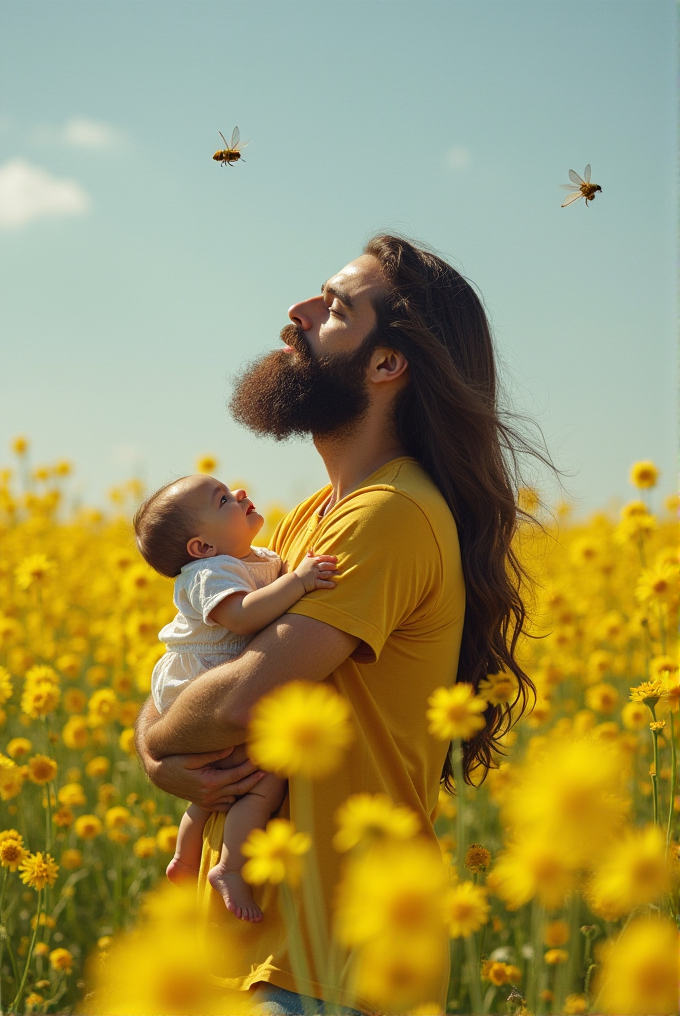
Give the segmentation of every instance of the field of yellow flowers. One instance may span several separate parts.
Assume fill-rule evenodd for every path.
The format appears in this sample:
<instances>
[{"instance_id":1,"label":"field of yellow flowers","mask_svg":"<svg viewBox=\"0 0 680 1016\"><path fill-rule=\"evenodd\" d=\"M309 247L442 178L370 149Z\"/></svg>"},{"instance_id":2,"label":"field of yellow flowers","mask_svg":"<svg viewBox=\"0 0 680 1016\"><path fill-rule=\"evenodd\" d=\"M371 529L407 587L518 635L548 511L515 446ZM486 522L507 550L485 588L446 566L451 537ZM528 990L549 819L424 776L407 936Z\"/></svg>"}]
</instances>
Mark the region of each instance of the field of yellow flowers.
<instances>
[{"instance_id":1,"label":"field of yellow flowers","mask_svg":"<svg viewBox=\"0 0 680 1016\"><path fill-rule=\"evenodd\" d=\"M535 582L531 592L532 636L520 646L524 665L537 687L536 707L505 738L504 751L480 788L462 786L455 798L442 791L437 826L445 866L419 837L416 815L384 798L356 795L340 810L334 846L348 857L327 953L321 961L387 1013L438 1013L423 988L431 974L431 944L445 926L451 941L452 972L447 1010L456 1013L670 1014L678 1012L678 953L680 798L677 781L677 715L679 707L677 498L655 504L656 468L637 462L630 475L637 494L616 518L603 513L576 523L565 506L543 514L532 491L521 492L521 503L543 524L525 524L517 537L521 554ZM142 492L134 482L113 492L110 512L68 509L69 463L31 469L27 441L14 440L15 466L0 474L0 1012L84 1012L125 1016L247 1012L243 996L226 999L205 976L211 950L227 947L217 935L198 941L194 893L161 884L184 805L151 787L134 757L133 726L162 647L156 633L172 617L172 582L151 571L135 551L129 520ZM252 729L252 752L282 774L329 771L340 762L348 740L344 702L323 685L324 703L292 685L262 701ZM305 832L279 819L249 837L247 879L281 883L293 963L305 963L296 945L295 896L313 889L313 845ZM511 675L492 675L476 690L463 684L433 694L428 715L433 735L453 741L454 768L460 773L460 743L479 729L487 701L512 707L517 687ZM296 743L295 722L316 723L317 738Z\"/></svg>"}]
</instances>

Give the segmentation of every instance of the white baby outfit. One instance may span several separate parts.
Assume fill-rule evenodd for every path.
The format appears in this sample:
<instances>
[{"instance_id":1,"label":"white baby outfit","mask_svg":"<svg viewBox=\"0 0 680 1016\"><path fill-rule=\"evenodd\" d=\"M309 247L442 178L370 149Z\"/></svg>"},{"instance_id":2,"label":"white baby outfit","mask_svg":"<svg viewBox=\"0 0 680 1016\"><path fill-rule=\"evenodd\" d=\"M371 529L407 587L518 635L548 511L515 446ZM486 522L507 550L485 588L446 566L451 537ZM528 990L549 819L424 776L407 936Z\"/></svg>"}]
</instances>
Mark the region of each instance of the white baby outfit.
<instances>
[{"instance_id":1,"label":"white baby outfit","mask_svg":"<svg viewBox=\"0 0 680 1016\"><path fill-rule=\"evenodd\" d=\"M159 640L165 643L167 651L154 667L151 680L151 691L155 706L161 712L167 709L187 683L206 671L239 655L254 636L238 635L209 619L209 615L224 598L235 592L249 593L270 584L278 577L281 566L281 558L272 551L262 548L252 548L260 560L246 561L227 555L195 560L184 566L175 581L173 600L178 612L173 621L159 632Z\"/></svg>"}]
</instances>

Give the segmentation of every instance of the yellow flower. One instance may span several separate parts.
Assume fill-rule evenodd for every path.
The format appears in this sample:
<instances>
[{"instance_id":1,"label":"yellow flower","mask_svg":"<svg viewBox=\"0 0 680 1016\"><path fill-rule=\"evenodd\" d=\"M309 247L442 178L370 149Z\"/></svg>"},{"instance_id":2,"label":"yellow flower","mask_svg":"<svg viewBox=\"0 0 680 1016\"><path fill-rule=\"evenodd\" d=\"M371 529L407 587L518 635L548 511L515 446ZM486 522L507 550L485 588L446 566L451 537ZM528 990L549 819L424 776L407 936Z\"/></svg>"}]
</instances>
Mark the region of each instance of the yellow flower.
<instances>
[{"instance_id":1,"label":"yellow flower","mask_svg":"<svg viewBox=\"0 0 680 1016\"><path fill-rule=\"evenodd\" d=\"M126 727L121 733L119 739L119 746L125 753L133 757L136 756L135 741L135 730L131 727Z\"/></svg>"},{"instance_id":2,"label":"yellow flower","mask_svg":"<svg viewBox=\"0 0 680 1016\"><path fill-rule=\"evenodd\" d=\"M62 739L66 747L74 750L83 748L87 745L89 738L89 729L85 717L81 716L71 716L62 729Z\"/></svg>"},{"instance_id":3,"label":"yellow flower","mask_svg":"<svg viewBox=\"0 0 680 1016\"><path fill-rule=\"evenodd\" d=\"M371 842L377 839L409 840L420 831L421 825L417 815L404 805L395 805L387 795L361 793L350 796L336 812L336 821L340 827L333 840L333 847L340 852L347 852L361 842Z\"/></svg>"},{"instance_id":4,"label":"yellow flower","mask_svg":"<svg viewBox=\"0 0 680 1016\"><path fill-rule=\"evenodd\" d=\"M215 470L217 468L218 462L216 458L210 455L204 455L199 458L196 463L197 472L205 474L212 474Z\"/></svg>"},{"instance_id":5,"label":"yellow flower","mask_svg":"<svg viewBox=\"0 0 680 1016\"><path fill-rule=\"evenodd\" d=\"M656 903L670 890L672 882L671 870L666 858L666 843L662 832L655 826L650 826L643 830L630 830L620 842L616 843L595 873L590 886L590 892L597 906L606 908L608 912L623 915L638 907Z\"/></svg>"},{"instance_id":6,"label":"yellow flower","mask_svg":"<svg viewBox=\"0 0 680 1016\"><path fill-rule=\"evenodd\" d=\"M19 865L20 876L22 881L37 891L41 890L47 885L52 886L57 878L59 867L49 853L38 852L34 854L29 854Z\"/></svg>"},{"instance_id":7,"label":"yellow flower","mask_svg":"<svg viewBox=\"0 0 680 1016\"><path fill-rule=\"evenodd\" d=\"M441 1014L441 1006L422 1006L423 999L435 997L440 993L442 958L441 942L437 936L427 934L407 943L390 939L375 939L365 944L358 956L356 979L356 989L359 994L373 1003L372 1008L383 1013L409 1013L413 1016L420 1012Z\"/></svg>"},{"instance_id":8,"label":"yellow flower","mask_svg":"<svg viewBox=\"0 0 680 1016\"><path fill-rule=\"evenodd\" d=\"M7 840L13 840L17 842L21 845L23 845L23 836L15 829L9 829L0 831L0 843L1 843Z\"/></svg>"},{"instance_id":9,"label":"yellow flower","mask_svg":"<svg viewBox=\"0 0 680 1016\"><path fill-rule=\"evenodd\" d=\"M585 996L572 993L566 997L564 1005L564 1012L565 1016L584 1016L588 1011L588 1002Z\"/></svg>"},{"instance_id":10,"label":"yellow flower","mask_svg":"<svg viewBox=\"0 0 680 1016\"><path fill-rule=\"evenodd\" d=\"M309 778L321 778L335 770L340 764L343 752L353 738L353 731L349 720L350 710L349 703L328 685L294 681L261 698L254 708L249 728L249 756L253 762L267 770L283 775L299 774Z\"/></svg>"},{"instance_id":11,"label":"yellow flower","mask_svg":"<svg viewBox=\"0 0 680 1016\"><path fill-rule=\"evenodd\" d=\"M83 787L78 783L66 783L58 792L58 800L61 804L72 807L77 807L85 805L86 799Z\"/></svg>"},{"instance_id":12,"label":"yellow flower","mask_svg":"<svg viewBox=\"0 0 680 1016\"><path fill-rule=\"evenodd\" d=\"M570 933L570 928L568 923L563 920L556 920L549 923L544 930L543 941L548 947L553 948L561 946L569 941Z\"/></svg>"},{"instance_id":13,"label":"yellow flower","mask_svg":"<svg viewBox=\"0 0 680 1016\"><path fill-rule=\"evenodd\" d=\"M176 846L177 835L179 830L177 825L169 825L160 827L156 836L156 841L161 852L168 854L174 854Z\"/></svg>"},{"instance_id":14,"label":"yellow flower","mask_svg":"<svg viewBox=\"0 0 680 1016\"><path fill-rule=\"evenodd\" d=\"M241 849L242 854L249 859L244 866L241 873L244 879L251 884L262 884L266 882L277 884L284 881L294 886L299 883L302 871L302 856L311 849L311 838L305 833L296 831L293 823L285 819L273 819L268 822L265 830L253 829Z\"/></svg>"},{"instance_id":15,"label":"yellow flower","mask_svg":"<svg viewBox=\"0 0 680 1016\"><path fill-rule=\"evenodd\" d=\"M547 951L544 956L544 961L549 965L557 965L566 962L569 954L565 949L554 948Z\"/></svg>"},{"instance_id":16,"label":"yellow flower","mask_svg":"<svg viewBox=\"0 0 680 1016\"><path fill-rule=\"evenodd\" d=\"M639 461L632 466L629 477L630 483L639 489L648 489L654 487L658 481L659 471L652 461Z\"/></svg>"},{"instance_id":17,"label":"yellow flower","mask_svg":"<svg viewBox=\"0 0 680 1016\"><path fill-rule=\"evenodd\" d=\"M82 839L93 839L102 832L103 828L101 821L96 815L83 815L76 819L74 827L76 835Z\"/></svg>"},{"instance_id":18,"label":"yellow flower","mask_svg":"<svg viewBox=\"0 0 680 1016\"><path fill-rule=\"evenodd\" d=\"M134 854L140 858L147 858L152 856L156 853L157 845L156 837L141 837L134 843L133 850Z\"/></svg>"},{"instance_id":19,"label":"yellow flower","mask_svg":"<svg viewBox=\"0 0 680 1016\"><path fill-rule=\"evenodd\" d=\"M11 698L13 694L13 685L10 673L5 667L0 666L0 705L3 704Z\"/></svg>"},{"instance_id":20,"label":"yellow flower","mask_svg":"<svg viewBox=\"0 0 680 1016\"><path fill-rule=\"evenodd\" d=\"M105 825L108 830L118 829L122 829L129 823L130 817L130 811L126 808L122 806L115 806L107 810L105 816Z\"/></svg>"},{"instance_id":21,"label":"yellow flower","mask_svg":"<svg viewBox=\"0 0 680 1016\"><path fill-rule=\"evenodd\" d=\"M87 697L83 691L79 688L70 687L65 690L63 696L63 706L66 711L71 714L78 714L82 712L87 702Z\"/></svg>"},{"instance_id":22,"label":"yellow flower","mask_svg":"<svg viewBox=\"0 0 680 1016\"><path fill-rule=\"evenodd\" d=\"M659 677L650 681L645 681L630 689L630 698L632 702L641 702L651 708L655 706L663 694L664 691L663 684Z\"/></svg>"},{"instance_id":23,"label":"yellow flower","mask_svg":"<svg viewBox=\"0 0 680 1016\"><path fill-rule=\"evenodd\" d=\"M472 844L467 850L465 855L464 864L467 869L473 873L485 873L491 865L491 854L488 849L479 844Z\"/></svg>"},{"instance_id":24,"label":"yellow flower","mask_svg":"<svg viewBox=\"0 0 680 1016\"><path fill-rule=\"evenodd\" d=\"M487 980L498 987L511 982L510 972L511 968L506 964L499 961L487 960L482 964L481 976L482 980Z\"/></svg>"},{"instance_id":25,"label":"yellow flower","mask_svg":"<svg viewBox=\"0 0 680 1016\"><path fill-rule=\"evenodd\" d=\"M21 700L21 709L28 716L32 718L38 718L46 716L53 712L58 706L61 696L61 690L49 681L40 681L35 683L26 684Z\"/></svg>"},{"instance_id":26,"label":"yellow flower","mask_svg":"<svg viewBox=\"0 0 680 1016\"><path fill-rule=\"evenodd\" d=\"M490 909L486 897L486 891L482 887L474 885L471 881L465 881L453 886L449 891L446 906L447 917L449 925L449 933L452 938L467 937L480 929L488 920Z\"/></svg>"},{"instance_id":27,"label":"yellow flower","mask_svg":"<svg viewBox=\"0 0 680 1016\"><path fill-rule=\"evenodd\" d=\"M18 456L24 456L27 452L29 445L28 440L23 436L18 436L12 440L11 447L12 451Z\"/></svg>"},{"instance_id":28,"label":"yellow flower","mask_svg":"<svg viewBox=\"0 0 680 1016\"><path fill-rule=\"evenodd\" d=\"M86 775L91 778L102 778L108 773L110 766L109 760L104 756L96 756L89 761L85 768Z\"/></svg>"},{"instance_id":29,"label":"yellow flower","mask_svg":"<svg viewBox=\"0 0 680 1016\"><path fill-rule=\"evenodd\" d=\"M73 957L69 950L62 948L53 949L49 954L49 960L50 964L54 970L68 973L72 973L73 961Z\"/></svg>"},{"instance_id":30,"label":"yellow flower","mask_svg":"<svg viewBox=\"0 0 680 1016\"><path fill-rule=\"evenodd\" d=\"M357 945L381 939L412 944L423 938L428 939L444 926L447 876L438 850L429 842L417 839L400 843L383 843L352 857L346 869L339 893L336 916L339 940L348 946Z\"/></svg>"},{"instance_id":31,"label":"yellow flower","mask_svg":"<svg viewBox=\"0 0 680 1016\"><path fill-rule=\"evenodd\" d=\"M119 701L114 691L108 688L103 688L94 692L89 701L88 706L88 722L91 727L98 727L103 726L116 719L119 711Z\"/></svg>"},{"instance_id":32,"label":"yellow flower","mask_svg":"<svg viewBox=\"0 0 680 1016\"><path fill-rule=\"evenodd\" d=\"M0 798L3 800L9 800L19 794L24 784L24 778L21 769L8 759L4 760L4 756L0 756ZM10 765L4 764L5 760Z\"/></svg>"},{"instance_id":33,"label":"yellow flower","mask_svg":"<svg viewBox=\"0 0 680 1016\"><path fill-rule=\"evenodd\" d=\"M505 901L508 910L517 910L535 896L549 911L560 907L575 885L575 869L567 864L558 844L551 841L541 841L535 837L509 844L504 852L499 855L496 865L487 879L487 887Z\"/></svg>"},{"instance_id":34,"label":"yellow flower","mask_svg":"<svg viewBox=\"0 0 680 1016\"><path fill-rule=\"evenodd\" d=\"M665 1016L678 1013L678 981L680 972L678 962L678 930L671 921L660 916L639 918L628 925L621 935L607 941L600 952L601 969L596 973L595 992L598 998L598 1009L618 1016L638 1016L643 1013Z\"/></svg>"},{"instance_id":35,"label":"yellow flower","mask_svg":"<svg viewBox=\"0 0 680 1016\"><path fill-rule=\"evenodd\" d=\"M585 697L587 706L594 711L609 714L614 711L619 698L618 690L611 683L601 682L587 689Z\"/></svg>"},{"instance_id":36,"label":"yellow flower","mask_svg":"<svg viewBox=\"0 0 680 1016\"><path fill-rule=\"evenodd\" d=\"M17 584L19 588L25 590L35 583L41 583L55 567L55 563L51 561L42 553L37 553L29 556L22 560L15 570L15 576Z\"/></svg>"},{"instance_id":37,"label":"yellow flower","mask_svg":"<svg viewBox=\"0 0 680 1016\"><path fill-rule=\"evenodd\" d=\"M26 1006L31 1010L42 1004L44 1001L44 997L37 992L30 992L26 999Z\"/></svg>"},{"instance_id":38,"label":"yellow flower","mask_svg":"<svg viewBox=\"0 0 680 1016\"><path fill-rule=\"evenodd\" d=\"M57 763L50 757L41 754L37 754L30 758L28 763L29 773L29 779L33 782L40 785L45 784L53 780L56 776L58 769Z\"/></svg>"},{"instance_id":39,"label":"yellow flower","mask_svg":"<svg viewBox=\"0 0 680 1016\"><path fill-rule=\"evenodd\" d=\"M7 755L13 759L22 758L31 752L32 748L32 742L26 738L20 737L11 739L7 746Z\"/></svg>"},{"instance_id":40,"label":"yellow flower","mask_svg":"<svg viewBox=\"0 0 680 1016\"><path fill-rule=\"evenodd\" d=\"M63 806L53 813L53 821L58 827L67 828L72 825L75 817L70 807Z\"/></svg>"},{"instance_id":41,"label":"yellow flower","mask_svg":"<svg viewBox=\"0 0 680 1016\"><path fill-rule=\"evenodd\" d=\"M476 695L472 684L458 683L449 688L440 687L435 690L428 700L429 708L425 714L429 722L429 732L442 740L460 739L468 739L476 732L484 728L485 720L481 714L487 709L486 699Z\"/></svg>"},{"instance_id":42,"label":"yellow flower","mask_svg":"<svg viewBox=\"0 0 680 1016\"><path fill-rule=\"evenodd\" d=\"M27 855L27 851L24 849L20 840L10 839L5 839L0 842L0 865L7 868L12 872L16 871Z\"/></svg>"},{"instance_id":43,"label":"yellow flower","mask_svg":"<svg viewBox=\"0 0 680 1016\"><path fill-rule=\"evenodd\" d=\"M61 866L66 870L72 871L81 868L83 865L83 856L80 850L71 848L63 851L60 858Z\"/></svg>"},{"instance_id":44,"label":"yellow flower","mask_svg":"<svg viewBox=\"0 0 680 1016\"><path fill-rule=\"evenodd\" d=\"M510 705L514 703L518 695L519 687L517 679L512 673L502 672L498 674L489 675L479 683L478 691L479 695L492 705Z\"/></svg>"},{"instance_id":45,"label":"yellow flower","mask_svg":"<svg viewBox=\"0 0 680 1016\"><path fill-rule=\"evenodd\" d=\"M642 603L652 600L666 601L677 598L680 578L679 569L671 564L662 564L643 570L638 581L635 592L637 600Z\"/></svg>"},{"instance_id":46,"label":"yellow flower","mask_svg":"<svg viewBox=\"0 0 680 1016\"><path fill-rule=\"evenodd\" d=\"M621 717L624 726L629 730L634 731L638 731L644 728L649 721L649 714L648 707L642 702L633 701L635 702L629 702L622 708Z\"/></svg>"}]
</instances>

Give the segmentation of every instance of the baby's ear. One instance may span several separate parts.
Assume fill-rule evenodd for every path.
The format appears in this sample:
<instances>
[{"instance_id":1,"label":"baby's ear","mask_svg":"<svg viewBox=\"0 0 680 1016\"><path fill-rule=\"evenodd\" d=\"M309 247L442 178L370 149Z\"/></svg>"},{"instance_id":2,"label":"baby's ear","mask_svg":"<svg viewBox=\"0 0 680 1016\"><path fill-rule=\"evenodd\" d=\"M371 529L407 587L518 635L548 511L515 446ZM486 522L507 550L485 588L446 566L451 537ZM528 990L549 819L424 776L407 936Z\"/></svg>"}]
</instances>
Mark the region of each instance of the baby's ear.
<instances>
[{"instance_id":1,"label":"baby's ear","mask_svg":"<svg viewBox=\"0 0 680 1016\"><path fill-rule=\"evenodd\" d=\"M198 537L192 537L187 543L187 551L191 557L196 559L207 558L215 555L215 548L211 545L204 542Z\"/></svg>"}]
</instances>

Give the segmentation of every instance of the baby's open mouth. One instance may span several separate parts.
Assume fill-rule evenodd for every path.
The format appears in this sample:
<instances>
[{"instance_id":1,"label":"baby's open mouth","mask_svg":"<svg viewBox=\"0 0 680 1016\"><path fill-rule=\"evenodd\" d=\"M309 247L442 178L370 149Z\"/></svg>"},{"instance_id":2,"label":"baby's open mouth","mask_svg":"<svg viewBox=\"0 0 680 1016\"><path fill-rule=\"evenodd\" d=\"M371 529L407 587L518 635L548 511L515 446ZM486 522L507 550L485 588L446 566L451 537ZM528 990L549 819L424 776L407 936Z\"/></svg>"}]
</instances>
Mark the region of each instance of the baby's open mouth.
<instances>
[{"instance_id":1,"label":"baby's open mouth","mask_svg":"<svg viewBox=\"0 0 680 1016\"><path fill-rule=\"evenodd\" d=\"M255 511L255 506L251 503L248 507L246 513L246 515L250 514L251 512Z\"/></svg>"}]
</instances>

